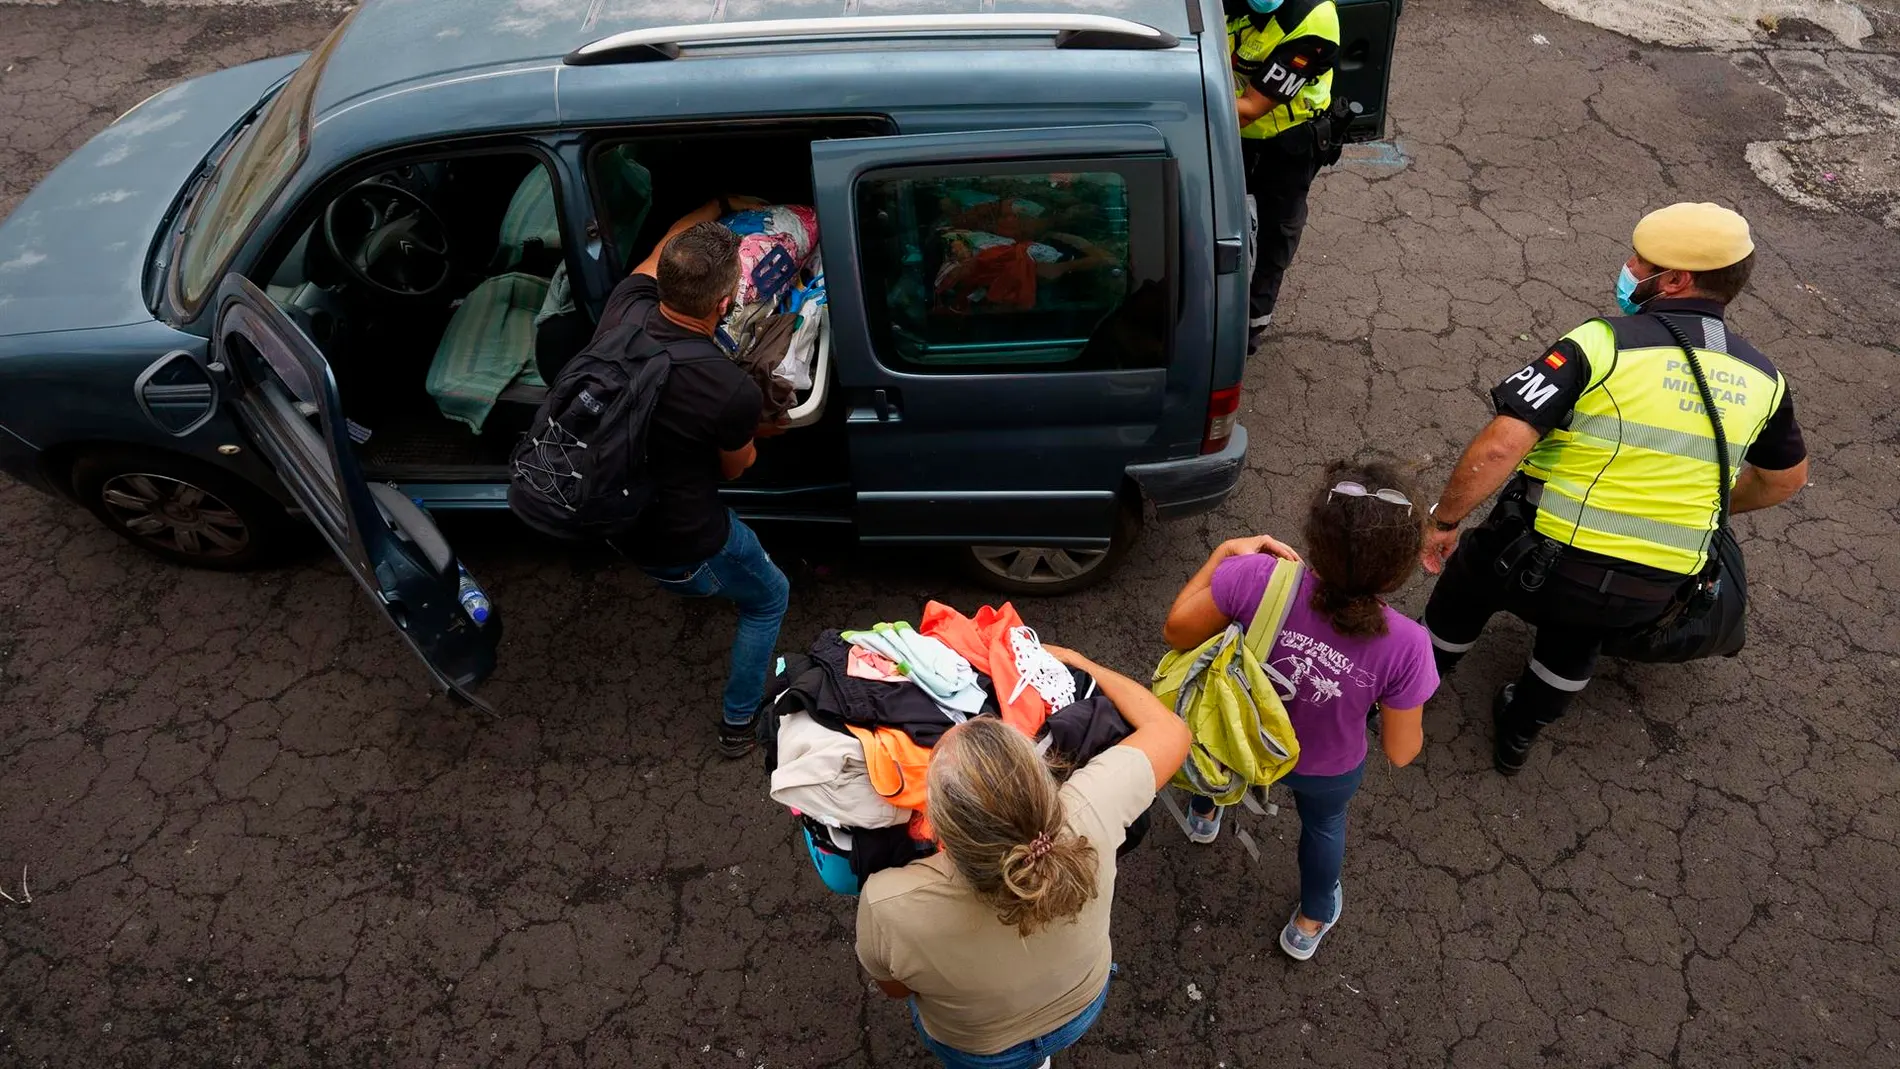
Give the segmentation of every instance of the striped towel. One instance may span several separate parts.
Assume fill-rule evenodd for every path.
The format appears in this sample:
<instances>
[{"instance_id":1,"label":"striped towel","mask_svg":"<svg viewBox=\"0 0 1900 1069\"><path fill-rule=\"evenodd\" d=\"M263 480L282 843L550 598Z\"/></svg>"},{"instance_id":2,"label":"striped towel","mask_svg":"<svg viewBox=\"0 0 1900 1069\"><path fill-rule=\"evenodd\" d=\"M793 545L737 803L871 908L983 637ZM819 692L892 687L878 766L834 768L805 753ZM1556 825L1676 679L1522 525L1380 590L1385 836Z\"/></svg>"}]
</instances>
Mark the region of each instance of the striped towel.
<instances>
[{"instance_id":1,"label":"striped towel","mask_svg":"<svg viewBox=\"0 0 1900 1069\"><path fill-rule=\"evenodd\" d=\"M472 290L452 317L438 346L425 385L444 417L464 423L478 434L502 391L518 378L531 385L544 385L535 367L535 317L547 293L549 282L531 274L511 273L488 279Z\"/></svg>"}]
</instances>

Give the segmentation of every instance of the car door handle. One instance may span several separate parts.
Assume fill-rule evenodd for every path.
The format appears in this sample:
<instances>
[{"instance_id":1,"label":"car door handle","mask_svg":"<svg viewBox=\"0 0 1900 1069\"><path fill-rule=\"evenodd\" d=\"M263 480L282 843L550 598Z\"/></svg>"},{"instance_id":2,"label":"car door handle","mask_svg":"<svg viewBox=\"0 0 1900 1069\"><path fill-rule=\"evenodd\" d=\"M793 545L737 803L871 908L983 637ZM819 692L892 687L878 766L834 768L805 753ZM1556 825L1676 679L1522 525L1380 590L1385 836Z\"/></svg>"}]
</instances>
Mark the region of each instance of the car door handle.
<instances>
[{"instance_id":1,"label":"car door handle","mask_svg":"<svg viewBox=\"0 0 1900 1069\"><path fill-rule=\"evenodd\" d=\"M1215 249L1215 274L1220 275L1234 274L1241 270L1244 261L1245 245L1243 238L1225 238L1216 240Z\"/></svg>"},{"instance_id":2,"label":"car door handle","mask_svg":"<svg viewBox=\"0 0 1900 1069\"><path fill-rule=\"evenodd\" d=\"M902 414L896 391L885 388L878 388L871 390L868 404L862 402L853 405L847 417L849 422L862 423L896 423L902 421Z\"/></svg>"}]
</instances>

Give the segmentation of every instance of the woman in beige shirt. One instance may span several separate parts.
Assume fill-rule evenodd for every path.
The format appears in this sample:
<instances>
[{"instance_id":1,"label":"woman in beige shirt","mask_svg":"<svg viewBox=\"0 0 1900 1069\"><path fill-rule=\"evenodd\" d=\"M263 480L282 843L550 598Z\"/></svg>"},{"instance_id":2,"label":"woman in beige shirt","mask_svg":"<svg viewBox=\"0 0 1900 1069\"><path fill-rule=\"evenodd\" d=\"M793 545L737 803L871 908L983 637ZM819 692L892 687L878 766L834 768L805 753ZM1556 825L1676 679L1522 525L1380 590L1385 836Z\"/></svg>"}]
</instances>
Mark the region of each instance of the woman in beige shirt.
<instances>
[{"instance_id":1,"label":"woman in beige shirt","mask_svg":"<svg viewBox=\"0 0 1900 1069\"><path fill-rule=\"evenodd\" d=\"M948 731L935 748L927 782L929 812L942 850L932 857L870 876L860 896L857 951L861 962L887 996L910 999L914 1021L926 1046L950 1069L1032 1069L1082 1037L1106 1002L1111 962L1110 919L1117 851L1128 825L1141 815L1185 758L1190 738L1184 722L1141 685L1058 646L1044 646L1060 661L1088 672L1134 731L1059 785L1029 739L997 718L977 718Z\"/></svg>"}]
</instances>

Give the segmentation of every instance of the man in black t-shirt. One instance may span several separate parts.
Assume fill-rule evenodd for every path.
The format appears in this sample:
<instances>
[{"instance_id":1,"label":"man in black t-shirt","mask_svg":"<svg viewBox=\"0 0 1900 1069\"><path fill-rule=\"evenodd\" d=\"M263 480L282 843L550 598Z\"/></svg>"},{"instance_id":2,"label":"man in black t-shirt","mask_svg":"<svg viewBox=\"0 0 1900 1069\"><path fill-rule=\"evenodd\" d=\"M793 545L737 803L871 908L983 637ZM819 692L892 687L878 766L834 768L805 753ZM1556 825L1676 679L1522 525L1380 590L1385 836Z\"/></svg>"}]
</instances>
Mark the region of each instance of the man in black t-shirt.
<instances>
[{"instance_id":1,"label":"man in black t-shirt","mask_svg":"<svg viewBox=\"0 0 1900 1069\"><path fill-rule=\"evenodd\" d=\"M757 385L711 338L732 303L739 275L738 237L717 222L722 203L714 201L674 223L652 252L610 296L596 331L597 338L636 316L647 337L669 349L673 366L649 423L647 446L655 493L623 547L645 572L667 590L685 597L721 596L737 604L739 617L717 744L727 758L741 757L753 747L752 719L759 706L789 594L789 582L765 552L754 532L719 502L719 485L742 474L754 461L764 399Z\"/></svg>"}]
</instances>

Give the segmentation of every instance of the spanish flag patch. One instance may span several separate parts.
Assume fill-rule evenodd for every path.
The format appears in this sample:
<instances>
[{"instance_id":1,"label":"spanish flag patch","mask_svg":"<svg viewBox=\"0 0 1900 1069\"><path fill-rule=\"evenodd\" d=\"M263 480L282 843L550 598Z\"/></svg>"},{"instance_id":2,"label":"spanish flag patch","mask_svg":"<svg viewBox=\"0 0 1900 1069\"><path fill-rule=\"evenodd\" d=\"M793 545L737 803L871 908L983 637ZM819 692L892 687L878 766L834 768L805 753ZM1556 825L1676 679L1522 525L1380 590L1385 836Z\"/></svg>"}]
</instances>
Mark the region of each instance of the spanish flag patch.
<instances>
[{"instance_id":1,"label":"spanish flag patch","mask_svg":"<svg viewBox=\"0 0 1900 1069\"><path fill-rule=\"evenodd\" d=\"M1565 357L1558 352L1554 350L1547 354L1543 361L1547 366L1554 370L1560 369L1565 365L1566 361Z\"/></svg>"}]
</instances>

